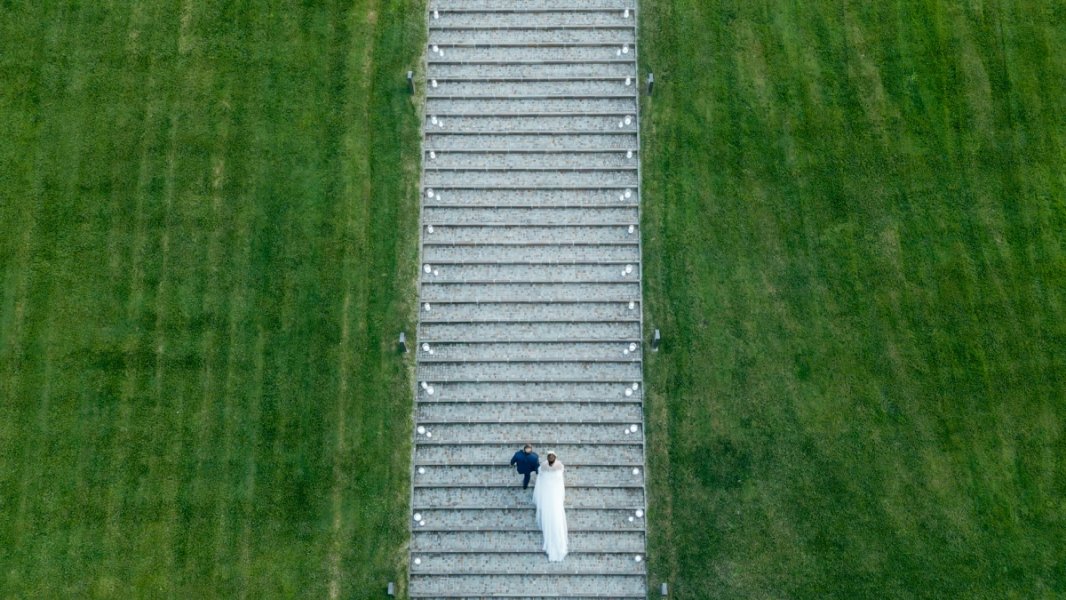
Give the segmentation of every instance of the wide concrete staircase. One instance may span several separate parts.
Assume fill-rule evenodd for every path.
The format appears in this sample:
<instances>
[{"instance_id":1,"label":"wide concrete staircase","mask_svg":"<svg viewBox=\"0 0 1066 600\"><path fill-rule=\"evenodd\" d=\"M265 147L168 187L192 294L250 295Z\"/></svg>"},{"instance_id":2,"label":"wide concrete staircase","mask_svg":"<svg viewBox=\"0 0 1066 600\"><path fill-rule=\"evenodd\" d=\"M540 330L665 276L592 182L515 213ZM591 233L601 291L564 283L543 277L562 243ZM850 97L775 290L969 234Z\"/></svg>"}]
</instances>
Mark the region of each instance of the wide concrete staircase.
<instances>
[{"instance_id":1,"label":"wide concrete staircase","mask_svg":"<svg viewBox=\"0 0 1066 600\"><path fill-rule=\"evenodd\" d=\"M409 594L413 598L630 598L646 598L641 275L636 0L430 0L423 158L420 315L416 346L417 374ZM552 448L566 465L570 555L561 564L546 561L531 498L507 461L528 440L543 457Z\"/></svg>"}]
</instances>

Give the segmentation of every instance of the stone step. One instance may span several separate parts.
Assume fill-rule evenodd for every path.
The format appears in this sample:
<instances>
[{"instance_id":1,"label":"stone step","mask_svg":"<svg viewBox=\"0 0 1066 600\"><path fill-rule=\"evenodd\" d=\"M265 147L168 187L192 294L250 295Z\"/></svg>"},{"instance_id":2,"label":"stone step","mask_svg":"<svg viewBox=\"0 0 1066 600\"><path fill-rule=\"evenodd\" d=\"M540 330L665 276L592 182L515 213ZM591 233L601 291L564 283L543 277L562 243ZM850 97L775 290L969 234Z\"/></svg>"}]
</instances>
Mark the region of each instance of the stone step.
<instances>
[{"instance_id":1,"label":"stone step","mask_svg":"<svg viewBox=\"0 0 1066 600\"><path fill-rule=\"evenodd\" d=\"M612 132L617 131L634 132L638 129L635 115L537 115L533 116L517 115L438 116L434 114L426 114L424 125L427 131L440 131L470 133L487 133L491 134L506 133L584 133Z\"/></svg>"},{"instance_id":2,"label":"stone step","mask_svg":"<svg viewBox=\"0 0 1066 600\"><path fill-rule=\"evenodd\" d=\"M451 464L456 465L475 464L479 465L505 463L509 462L510 458L527 441L520 441L513 444L507 444L495 442L482 444L423 444L416 446L414 460L417 465L430 467ZM549 448L534 444L534 450L540 454L548 450L553 450L569 459L564 464L577 466L594 464L603 465L612 465L643 466L643 447L638 440L620 444L581 444L566 442L558 443Z\"/></svg>"},{"instance_id":3,"label":"stone step","mask_svg":"<svg viewBox=\"0 0 1066 600\"><path fill-rule=\"evenodd\" d=\"M436 87L431 84L427 90L427 97L484 97L539 96L544 95L569 97L582 95L635 96L637 87L633 85L626 86L624 78L592 79L510 80L438 79Z\"/></svg>"},{"instance_id":4,"label":"stone step","mask_svg":"<svg viewBox=\"0 0 1066 600\"><path fill-rule=\"evenodd\" d=\"M644 574L643 564L634 560L634 554L621 552L600 553L570 552L563 563L549 563L542 552L531 552L524 553L517 552L503 553L440 553L426 552L414 554L410 563L411 574L472 573L523 573L528 574L547 573L564 574L568 573L627 574ZM597 511L570 511L567 520L572 524L575 513L592 513ZM533 510L517 511L525 518L533 519ZM440 511L453 515L466 515L467 511ZM476 520L478 516L474 515L469 517ZM489 511L468 511L475 513ZM431 514L427 519L436 518Z\"/></svg>"},{"instance_id":5,"label":"stone step","mask_svg":"<svg viewBox=\"0 0 1066 600\"><path fill-rule=\"evenodd\" d=\"M535 78L584 77L591 78L614 77L632 77L635 81L638 71L634 62L611 60L600 62L551 63L452 63L428 62L427 78L505 78L509 79L520 78Z\"/></svg>"},{"instance_id":6,"label":"stone step","mask_svg":"<svg viewBox=\"0 0 1066 600\"><path fill-rule=\"evenodd\" d=\"M646 591L644 575L566 575L552 573L540 575L433 575L411 574L410 591L412 597L442 594L450 596L495 595L502 593L527 595L532 592L544 596L598 594L613 598L630 597L645 597Z\"/></svg>"},{"instance_id":7,"label":"stone step","mask_svg":"<svg viewBox=\"0 0 1066 600\"><path fill-rule=\"evenodd\" d=\"M452 342L512 341L640 341L641 335L640 322L551 322L543 323L535 322L465 323L425 323L421 326L418 341L434 344L439 341Z\"/></svg>"},{"instance_id":8,"label":"stone step","mask_svg":"<svg viewBox=\"0 0 1066 600\"><path fill-rule=\"evenodd\" d=\"M540 531L460 531L446 532L413 530L411 544L412 552L453 552L474 553L497 552L535 552L540 550L543 540ZM644 533L639 531L588 532L575 531L568 536L568 549L572 552L611 553L643 553ZM531 491L518 488L511 491L519 492L532 506Z\"/></svg>"},{"instance_id":9,"label":"stone step","mask_svg":"<svg viewBox=\"0 0 1066 600\"><path fill-rule=\"evenodd\" d=\"M518 445L530 440L539 440L541 445L552 445L561 441L573 443L628 442L642 441L643 429L639 423L600 424L516 423L438 423L423 425L426 434L415 433L416 444L509 442ZM631 432L631 425L637 425L637 432ZM564 456L558 456L565 464L568 459ZM439 388L448 384L439 384Z\"/></svg>"},{"instance_id":10,"label":"stone step","mask_svg":"<svg viewBox=\"0 0 1066 600\"><path fill-rule=\"evenodd\" d=\"M593 244L637 242L639 230L635 225L597 226L565 226L481 225L436 225L432 234L427 235L427 241L440 244L444 243L533 244Z\"/></svg>"},{"instance_id":11,"label":"stone step","mask_svg":"<svg viewBox=\"0 0 1066 600\"><path fill-rule=\"evenodd\" d=\"M627 380L640 381L642 375L641 364L632 362L454 362L452 363L420 363L417 370L417 377L423 381L439 383L454 381L621 381ZM496 334L479 332L480 335L492 336ZM501 335L514 335L510 332Z\"/></svg>"},{"instance_id":12,"label":"stone step","mask_svg":"<svg viewBox=\"0 0 1066 600\"><path fill-rule=\"evenodd\" d=\"M512 486L522 478L514 469L507 464L509 459L505 459L500 466L492 466L420 467L421 471L415 473L414 484L425 487L437 485L453 486L466 485L477 486L481 485ZM566 481L568 486L603 486L644 485L643 468L622 466L616 467L603 466L595 467L568 467L566 471ZM428 520L427 526L439 528L448 526ZM593 526L597 528L609 527L613 528L616 524L600 524ZM529 488L535 488L536 472ZM578 529L570 520L571 529ZM541 462L545 463L545 458L541 456ZM500 524L509 527L514 525Z\"/></svg>"},{"instance_id":13,"label":"stone step","mask_svg":"<svg viewBox=\"0 0 1066 600\"><path fill-rule=\"evenodd\" d=\"M428 98L425 113L441 115L471 113L515 114L530 113L570 113L579 112L625 114L635 114L637 104L635 96L625 97L585 98L445 98Z\"/></svg>"},{"instance_id":14,"label":"stone step","mask_svg":"<svg viewBox=\"0 0 1066 600\"><path fill-rule=\"evenodd\" d=\"M532 188L547 186L570 187L635 187L639 182L638 170L634 167L625 169L614 169L594 171L535 171L507 170L490 171L486 170L428 170L424 172L423 184L431 187Z\"/></svg>"},{"instance_id":15,"label":"stone step","mask_svg":"<svg viewBox=\"0 0 1066 600\"><path fill-rule=\"evenodd\" d=\"M513 485L504 487L413 487L413 506L440 509L455 508L528 508L534 506L532 489L523 489L516 473ZM566 508L609 508L633 510L644 509L644 493L642 487L579 487L569 486L566 490ZM587 551L617 550L614 546L601 547L588 546L579 549ZM435 548L422 546L418 549L437 550L456 549L448 546ZM642 537L638 532L624 532L634 537ZM524 532L497 532L518 535ZM522 549L517 544L509 549ZM476 545L469 550L481 550ZM431 536L436 532L423 532ZM485 534L494 532L468 532Z\"/></svg>"},{"instance_id":16,"label":"stone step","mask_svg":"<svg viewBox=\"0 0 1066 600\"><path fill-rule=\"evenodd\" d=\"M553 10L540 8L531 11L526 7L516 6L508 10L493 9L480 12L471 9L461 10L452 10L442 8L431 11L429 23L431 29L469 29L503 28L524 30L529 28L572 29L594 27L633 28L636 22L634 12L611 9L578 11L565 9Z\"/></svg>"},{"instance_id":17,"label":"stone step","mask_svg":"<svg viewBox=\"0 0 1066 600\"><path fill-rule=\"evenodd\" d=\"M532 10L569 9L573 10L602 9L612 9L621 10L625 8L635 9L637 0L524 0L520 3L516 3L515 0L432 0L429 4L429 9L452 10Z\"/></svg>"},{"instance_id":18,"label":"stone step","mask_svg":"<svg viewBox=\"0 0 1066 600\"><path fill-rule=\"evenodd\" d=\"M571 153L559 152L513 152L509 153L491 152L432 152L426 150L423 165L426 170L455 169L515 169L519 170L602 169L609 168L620 169L635 168L640 160L634 151L590 152Z\"/></svg>"},{"instance_id":19,"label":"stone step","mask_svg":"<svg viewBox=\"0 0 1066 600\"><path fill-rule=\"evenodd\" d=\"M452 189L446 190L436 189L433 198L424 197L424 207L457 206L548 207L555 206L599 206L607 204L634 205L638 202L639 190L633 187L629 198L624 197L625 188L609 188L607 189L550 189L528 190L506 189L499 190L479 189ZM433 243L432 236L427 236L426 243Z\"/></svg>"},{"instance_id":20,"label":"stone step","mask_svg":"<svg viewBox=\"0 0 1066 600\"><path fill-rule=\"evenodd\" d=\"M437 151L462 150L493 151L529 151L546 150L550 151L615 150L630 150L637 148L637 134L632 131L617 131L598 133L576 134L524 134L490 135L464 134L446 131L437 128L425 130L425 148Z\"/></svg>"},{"instance_id":21,"label":"stone step","mask_svg":"<svg viewBox=\"0 0 1066 600\"><path fill-rule=\"evenodd\" d=\"M594 262L635 263L640 260L638 245L547 246L459 246L426 244L423 249L423 258L426 262L437 263L492 262L534 262L547 263ZM433 209L424 208L424 220L426 215L437 215Z\"/></svg>"},{"instance_id":22,"label":"stone step","mask_svg":"<svg viewBox=\"0 0 1066 600\"><path fill-rule=\"evenodd\" d=\"M465 402L427 402L417 404L415 420L420 423L437 422L472 422L484 420L523 420L531 422L593 422L604 421L634 423L639 423L643 417L641 405L630 402L568 402L564 403L496 402L475 403Z\"/></svg>"},{"instance_id":23,"label":"stone step","mask_svg":"<svg viewBox=\"0 0 1066 600\"><path fill-rule=\"evenodd\" d=\"M638 279L640 274L638 263L618 264L479 264L433 264L426 262L423 266L422 279L427 282L439 283L450 282L551 282L568 283L629 281Z\"/></svg>"},{"instance_id":24,"label":"stone step","mask_svg":"<svg viewBox=\"0 0 1066 600\"><path fill-rule=\"evenodd\" d=\"M634 300L631 308L628 302L570 302L540 303L523 301L511 303L490 302L484 303L440 303L430 306L427 312L423 306L422 322L473 322L484 321L488 322L571 321L640 321L640 304Z\"/></svg>"},{"instance_id":25,"label":"stone step","mask_svg":"<svg viewBox=\"0 0 1066 600\"><path fill-rule=\"evenodd\" d=\"M446 401L483 402L487 401L516 402L548 402L564 400L571 401L632 401L636 402L642 399L642 386L633 391L632 384L618 383L583 382L454 382L444 385L435 386L435 393L431 395L419 387L416 398L419 402Z\"/></svg>"},{"instance_id":26,"label":"stone step","mask_svg":"<svg viewBox=\"0 0 1066 600\"><path fill-rule=\"evenodd\" d=\"M423 509L414 506L413 511L425 520L427 524L418 528L422 531L473 530L507 530L528 531L537 529L534 508L483 509ZM568 531L642 531L644 527L643 511L639 519L635 509L568 509L567 514ZM521 477L512 472L510 483ZM427 565L423 564L423 569L428 569Z\"/></svg>"},{"instance_id":27,"label":"stone step","mask_svg":"<svg viewBox=\"0 0 1066 600\"><path fill-rule=\"evenodd\" d=\"M565 43L570 44L616 44L618 48L617 56L632 54L636 36L636 32L632 24L618 26L544 29L534 28L497 28L490 24L477 28L447 28L437 27L431 23L429 29L429 44L439 44L489 45L501 44L512 45L536 45ZM622 52L624 44L628 44L628 52Z\"/></svg>"},{"instance_id":28,"label":"stone step","mask_svg":"<svg viewBox=\"0 0 1066 600\"><path fill-rule=\"evenodd\" d=\"M640 342L621 343L608 342L606 343L458 343L426 344L417 348L417 357L421 364L458 360L465 361L522 361L526 360L547 361L639 361L642 355Z\"/></svg>"},{"instance_id":29,"label":"stone step","mask_svg":"<svg viewBox=\"0 0 1066 600\"><path fill-rule=\"evenodd\" d=\"M640 285L636 283L585 283L577 284L555 283L453 283L422 283L421 300L423 304L423 313L425 304L433 305L439 302L509 302L532 301L556 302L597 301L613 302L618 301L637 301L640 297ZM590 338L585 340L577 339L572 341L600 341L600 338ZM445 341L480 341L463 339Z\"/></svg>"}]
</instances>

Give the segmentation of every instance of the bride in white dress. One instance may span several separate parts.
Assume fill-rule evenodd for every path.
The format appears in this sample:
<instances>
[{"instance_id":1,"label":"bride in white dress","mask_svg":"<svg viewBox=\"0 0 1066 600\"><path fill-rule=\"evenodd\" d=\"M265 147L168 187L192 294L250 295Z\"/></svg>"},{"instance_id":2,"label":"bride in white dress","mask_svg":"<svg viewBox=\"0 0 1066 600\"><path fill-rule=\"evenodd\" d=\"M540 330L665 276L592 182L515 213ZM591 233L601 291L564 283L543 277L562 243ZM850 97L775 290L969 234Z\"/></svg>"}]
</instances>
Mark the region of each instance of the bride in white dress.
<instances>
[{"instance_id":1,"label":"bride in white dress","mask_svg":"<svg viewBox=\"0 0 1066 600\"><path fill-rule=\"evenodd\" d=\"M536 509L536 520L543 534L543 550L547 553L549 562L561 562L568 552L568 530L564 506L565 490L563 463L557 459L555 453L550 451L547 455L547 463L540 466L533 493Z\"/></svg>"}]
</instances>

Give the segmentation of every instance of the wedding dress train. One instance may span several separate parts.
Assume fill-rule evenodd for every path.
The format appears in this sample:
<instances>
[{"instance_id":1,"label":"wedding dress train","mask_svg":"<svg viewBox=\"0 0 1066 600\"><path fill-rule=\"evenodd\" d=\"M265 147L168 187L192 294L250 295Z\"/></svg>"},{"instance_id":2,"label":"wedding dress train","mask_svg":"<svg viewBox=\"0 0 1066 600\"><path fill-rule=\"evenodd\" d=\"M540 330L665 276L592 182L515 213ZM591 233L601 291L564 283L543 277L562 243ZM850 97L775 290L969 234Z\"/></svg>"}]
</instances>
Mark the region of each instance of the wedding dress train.
<instances>
[{"instance_id":1,"label":"wedding dress train","mask_svg":"<svg viewBox=\"0 0 1066 600\"><path fill-rule=\"evenodd\" d=\"M556 459L554 466L542 462L536 481L533 495L536 507L536 521L543 534L543 550L547 553L549 561L555 562L562 561L568 553L568 530L564 505L565 489L563 464Z\"/></svg>"}]
</instances>

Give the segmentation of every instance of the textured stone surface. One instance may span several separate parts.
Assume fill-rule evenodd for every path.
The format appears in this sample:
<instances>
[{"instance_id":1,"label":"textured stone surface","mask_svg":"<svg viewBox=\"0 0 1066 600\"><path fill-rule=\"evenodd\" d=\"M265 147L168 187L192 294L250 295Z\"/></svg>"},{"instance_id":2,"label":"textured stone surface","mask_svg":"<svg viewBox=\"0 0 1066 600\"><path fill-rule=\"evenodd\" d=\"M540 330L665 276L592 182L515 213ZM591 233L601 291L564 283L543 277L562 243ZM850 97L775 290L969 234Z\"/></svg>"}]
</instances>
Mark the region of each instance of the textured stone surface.
<instances>
[{"instance_id":1,"label":"textured stone surface","mask_svg":"<svg viewBox=\"0 0 1066 600\"><path fill-rule=\"evenodd\" d=\"M574 261L619 262L635 262L640 260L638 245L562 246L494 246L488 245L470 246L425 244L422 260L430 263L441 262L519 262L562 263Z\"/></svg>"},{"instance_id":2,"label":"textured stone surface","mask_svg":"<svg viewBox=\"0 0 1066 600\"><path fill-rule=\"evenodd\" d=\"M479 421L488 419L505 420L523 420L537 422L584 422L619 421L639 423L642 419L641 407L635 403L568 403L564 405L553 403L479 403L463 402L445 403L435 402L418 404L416 415L420 422L436 422L449 421L458 422Z\"/></svg>"},{"instance_id":3,"label":"textured stone surface","mask_svg":"<svg viewBox=\"0 0 1066 600\"><path fill-rule=\"evenodd\" d=\"M645 519L643 417L638 98L635 0L430 0L424 135L419 320L411 355L417 360L413 488L410 596L418 598L643 598L647 587L643 560ZM553 447L568 467L566 500L571 553L563 563L548 563L541 551L531 495L507 461L524 442L532 442L542 456Z\"/></svg>"},{"instance_id":4,"label":"textured stone surface","mask_svg":"<svg viewBox=\"0 0 1066 600\"><path fill-rule=\"evenodd\" d=\"M425 131L427 149L445 151L452 149L477 149L481 151L538 150L564 151L577 150L629 150L637 147L637 135L630 131L613 129L609 132L578 134L574 133L562 134L519 134L497 135L462 133L447 130L449 118L444 118L442 126L438 126Z\"/></svg>"},{"instance_id":5,"label":"textured stone surface","mask_svg":"<svg viewBox=\"0 0 1066 600\"><path fill-rule=\"evenodd\" d=\"M555 153L533 152L512 152L508 153L494 152L435 152L432 157L426 152L424 167L428 170L453 169L533 169L542 170L595 168L636 168L638 158L635 154L627 157L626 151L618 150L610 152L565 152Z\"/></svg>"},{"instance_id":6,"label":"textured stone surface","mask_svg":"<svg viewBox=\"0 0 1066 600\"><path fill-rule=\"evenodd\" d=\"M530 190L512 189L458 188L444 191L438 189L432 198L426 196L423 206L498 206L502 207L513 206L545 207L552 206L625 205L636 205L639 200L639 188L632 188L631 197L624 197L624 189L620 190L615 188L581 189L576 190L543 188ZM435 243L436 237L432 234L428 234L425 243ZM636 245L637 239L634 237L627 241ZM426 224L434 224L431 220Z\"/></svg>"},{"instance_id":7,"label":"textured stone surface","mask_svg":"<svg viewBox=\"0 0 1066 600\"><path fill-rule=\"evenodd\" d=\"M458 571L492 573L585 573L589 572L639 574L643 573L643 565L635 561L632 554L623 552L601 553L571 553L563 564L555 564L547 562L541 553L427 553L414 554L419 561L418 565L411 561L410 568L413 573L454 573ZM534 519L531 511L525 511L529 519ZM449 511L449 514L462 514L464 511ZM579 513L594 511L573 511Z\"/></svg>"},{"instance_id":8,"label":"textured stone surface","mask_svg":"<svg viewBox=\"0 0 1066 600\"><path fill-rule=\"evenodd\" d=\"M539 532L531 531L483 531L421 532L416 529L411 542L412 550L417 552L430 551L462 551L471 552L504 551L502 552L533 550L539 549L542 540ZM570 550L574 552L644 552L644 533L620 530L615 532L574 532L569 539Z\"/></svg>"},{"instance_id":9,"label":"textured stone surface","mask_svg":"<svg viewBox=\"0 0 1066 600\"><path fill-rule=\"evenodd\" d=\"M635 114L637 104L633 98L621 95L616 97L598 98L569 98L565 97L547 98L431 98L427 101L426 114L446 115L452 113L493 113L503 115L522 113L544 113L605 112L617 114Z\"/></svg>"},{"instance_id":10,"label":"textured stone surface","mask_svg":"<svg viewBox=\"0 0 1066 600\"><path fill-rule=\"evenodd\" d=\"M643 387L639 385L637 390L632 390L631 386L617 383L569 382L491 383L464 382L437 385L432 395L426 394L425 390L417 388L417 401L496 401L517 402L550 400L555 401L565 400L577 402L598 401L636 401L641 399ZM631 395L624 394L626 389L630 389Z\"/></svg>"},{"instance_id":11,"label":"textured stone surface","mask_svg":"<svg viewBox=\"0 0 1066 600\"><path fill-rule=\"evenodd\" d=\"M415 463L429 467L436 465L491 464L507 464L510 457L526 439L510 443L465 444L461 443L426 445L422 443L415 448ZM642 448L638 439L631 443L607 445L605 444L576 444L564 441L553 443L551 449L568 458L567 464L581 465L596 464L638 466L643 462ZM537 446L536 450L540 453L548 449Z\"/></svg>"}]
</instances>

